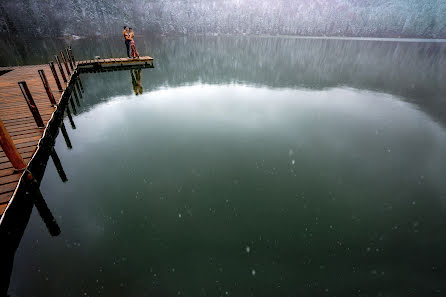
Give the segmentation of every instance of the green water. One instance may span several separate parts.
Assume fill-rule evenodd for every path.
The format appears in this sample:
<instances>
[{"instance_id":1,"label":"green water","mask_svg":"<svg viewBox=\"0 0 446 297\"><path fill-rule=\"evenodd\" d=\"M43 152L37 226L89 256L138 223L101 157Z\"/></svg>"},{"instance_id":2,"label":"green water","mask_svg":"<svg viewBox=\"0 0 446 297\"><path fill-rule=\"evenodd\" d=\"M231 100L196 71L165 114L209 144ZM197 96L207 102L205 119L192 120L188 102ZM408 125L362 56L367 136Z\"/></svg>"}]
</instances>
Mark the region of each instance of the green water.
<instances>
[{"instance_id":1,"label":"green water","mask_svg":"<svg viewBox=\"0 0 446 297\"><path fill-rule=\"evenodd\" d=\"M156 57L155 69L142 69L139 80L144 92L135 96L131 71L82 74L81 79L85 90L74 118L76 129L72 129L68 118L63 119L73 147L68 149L60 133L54 146L69 181L63 183L52 161L48 162L40 190L61 231L60 236L51 236L35 208L16 252L8 291L11 296L444 296L446 289L446 182L446 133L445 44L366 41L302 40L283 38L208 38L171 38L139 44L142 52ZM125 49L123 45L82 40L72 46L79 57L95 50L113 54Z\"/></svg>"}]
</instances>

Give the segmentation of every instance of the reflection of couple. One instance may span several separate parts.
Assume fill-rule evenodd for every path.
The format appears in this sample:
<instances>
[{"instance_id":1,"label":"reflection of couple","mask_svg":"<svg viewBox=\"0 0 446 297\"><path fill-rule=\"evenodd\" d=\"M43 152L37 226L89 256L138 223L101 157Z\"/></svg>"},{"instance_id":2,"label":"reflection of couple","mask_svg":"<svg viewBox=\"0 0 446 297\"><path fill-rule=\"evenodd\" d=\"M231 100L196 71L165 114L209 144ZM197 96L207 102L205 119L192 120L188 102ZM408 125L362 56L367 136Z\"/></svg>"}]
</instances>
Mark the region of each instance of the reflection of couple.
<instances>
[{"instance_id":1,"label":"reflection of couple","mask_svg":"<svg viewBox=\"0 0 446 297\"><path fill-rule=\"evenodd\" d=\"M138 95L143 94L143 88L141 84L141 74L142 70L140 69L136 69L134 70L129 70L131 71L131 75L133 88L135 95Z\"/></svg>"},{"instance_id":2,"label":"reflection of couple","mask_svg":"<svg viewBox=\"0 0 446 297\"><path fill-rule=\"evenodd\" d=\"M128 58L139 58L139 54L137 50L136 49L135 43L133 39L134 37L133 29L126 26L124 26L123 36L125 40L125 42L127 53Z\"/></svg>"}]
</instances>

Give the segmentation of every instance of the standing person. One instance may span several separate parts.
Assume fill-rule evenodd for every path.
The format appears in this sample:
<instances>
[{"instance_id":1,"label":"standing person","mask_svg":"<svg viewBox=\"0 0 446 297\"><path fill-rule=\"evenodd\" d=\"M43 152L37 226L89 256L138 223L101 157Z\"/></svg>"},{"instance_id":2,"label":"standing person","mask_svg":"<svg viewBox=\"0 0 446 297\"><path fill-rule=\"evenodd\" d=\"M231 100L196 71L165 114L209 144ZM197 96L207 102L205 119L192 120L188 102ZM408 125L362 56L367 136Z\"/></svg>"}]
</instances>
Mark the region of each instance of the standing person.
<instances>
[{"instance_id":1,"label":"standing person","mask_svg":"<svg viewBox=\"0 0 446 297\"><path fill-rule=\"evenodd\" d=\"M130 41L129 30L127 26L124 26L123 36L124 38L127 52L127 56L128 58L132 57L130 55Z\"/></svg>"},{"instance_id":2,"label":"standing person","mask_svg":"<svg viewBox=\"0 0 446 297\"><path fill-rule=\"evenodd\" d=\"M131 55L132 58L139 58L139 54L137 50L136 49L135 43L133 39L134 37L133 29L131 28L129 28L129 37L130 41Z\"/></svg>"}]
</instances>

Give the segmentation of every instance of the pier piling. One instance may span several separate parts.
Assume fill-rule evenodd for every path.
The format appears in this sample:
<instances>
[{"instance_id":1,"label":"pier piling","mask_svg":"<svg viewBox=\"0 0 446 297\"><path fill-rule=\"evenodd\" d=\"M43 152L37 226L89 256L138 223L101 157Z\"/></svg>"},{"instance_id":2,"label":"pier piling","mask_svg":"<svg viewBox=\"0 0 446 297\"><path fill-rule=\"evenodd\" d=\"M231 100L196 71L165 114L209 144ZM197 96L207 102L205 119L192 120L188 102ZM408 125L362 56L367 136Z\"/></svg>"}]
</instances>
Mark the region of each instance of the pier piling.
<instances>
[{"instance_id":1,"label":"pier piling","mask_svg":"<svg viewBox=\"0 0 446 297\"><path fill-rule=\"evenodd\" d=\"M13 166L15 170L20 171L20 170L24 170L27 166L25 162L14 144L12 139L6 129L3 123L0 118L0 143L3 150L5 154Z\"/></svg>"},{"instance_id":2,"label":"pier piling","mask_svg":"<svg viewBox=\"0 0 446 297\"><path fill-rule=\"evenodd\" d=\"M65 49L66 53L66 56L72 71L74 71L73 60L72 60L70 55L69 50L68 48Z\"/></svg>"},{"instance_id":3,"label":"pier piling","mask_svg":"<svg viewBox=\"0 0 446 297\"><path fill-rule=\"evenodd\" d=\"M33 98L25 81L19 81L18 84L26 101L31 112L34 118L36 123L39 128L44 128L44 124L40 114Z\"/></svg>"},{"instance_id":4,"label":"pier piling","mask_svg":"<svg viewBox=\"0 0 446 297\"><path fill-rule=\"evenodd\" d=\"M52 105L53 106L57 106L57 104L53 94L50 88L48 81L44 72L44 70L40 69L38 72L42 81L44 87L50 101Z\"/></svg>"},{"instance_id":5,"label":"pier piling","mask_svg":"<svg viewBox=\"0 0 446 297\"><path fill-rule=\"evenodd\" d=\"M60 50L60 56L55 55L54 60L45 65L34 65L11 67L5 67L0 78L0 94L4 108L0 107L0 151L3 155L3 160L1 166L0 187L3 191L0 196L0 225L5 217L5 211L13 214L14 210L9 203L13 197L23 190L21 180L28 181L27 174L32 178L31 172L27 171L23 173L19 171L28 169L37 175L35 169L42 165L39 159L42 154L51 154L61 178L65 181L67 177L55 152L46 151L46 144L51 145L53 134L59 127L68 148L72 147L66 126L54 127L56 121L60 120L59 116L66 112L72 129L76 129L72 114L78 114L77 105L81 107L79 99L83 99L84 87L78 74L86 72L97 72L147 68L153 68L153 58L146 56L142 56L137 59L121 58L95 59L76 62L71 47ZM45 96L36 76L37 69L47 96ZM57 234L61 231L54 224L52 234ZM30 115L22 100L22 95L31 113ZM48 99L52 106L61 108L52 109L48 103ZM54 77L46 76L50 71ZM45 213L42 207L38 213ZM52 223L53 219L49 217L48 222ZM18 83L20 91L16 88ZM57 89L59 93L52 91ZM33 125L34 120L37 126ZM44 130L48 122L48 127Z\"/></svg>"},{"instance_id":6,"label":"pier piling","mask_svg":"<svg viewBox=\"0 0 446 297\"><path fill-rule=\"evenodd\" d=\"M66 57L65 56L64 51L62 51L60 52L63 63L64 63L67 74L67 76L71 76L70 68L69 68Z\"/></svg>"},{"instance_id":7,"label":"pier piling","mask_svg":"<svg viewBox=\"0 0 446 297\"><path fill-rule=\"evenodd\" d=\"M70 57L74 65L76 66L76 63L73 53L71 46L69 48Z\"/></svg>"},{"instance_id":8,"label":"pier piling","mask_svg":"<svg viewBox=\"0 0 446 297\"><path fill-rule=\"evenodd\" d=\"M50 68L55 80L56 84L58 88L59 92L63 92L63 89L60 81L55 68L53 61L49 62L49 64Z\"/></svg>"},{"instance_id":9,"label":"pier piling","mask_svg":"<svg viewBox=\"0 0 446 297\"><path fill-rule=\"evenodd\" d=\"M67 82L67 77L66 77L62 66L59 58L56 54L55 56L54 56L60 72L63 80L66 84Z\"/></svg>"}]
</instances>

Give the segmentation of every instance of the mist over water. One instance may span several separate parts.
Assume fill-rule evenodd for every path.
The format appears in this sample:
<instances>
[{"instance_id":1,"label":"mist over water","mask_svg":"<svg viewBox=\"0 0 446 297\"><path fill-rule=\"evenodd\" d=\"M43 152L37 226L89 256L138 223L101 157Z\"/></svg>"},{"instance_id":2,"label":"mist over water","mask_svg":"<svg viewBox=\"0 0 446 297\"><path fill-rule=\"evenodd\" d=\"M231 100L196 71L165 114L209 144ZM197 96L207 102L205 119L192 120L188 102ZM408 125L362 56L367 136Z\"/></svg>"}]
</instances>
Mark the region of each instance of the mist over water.
<instances>
[{"instance_id":1,"label":"mist over water","mask_svg":"<svg viewBox=\"0 0 446 297\"><path fill-rule=\"evenodd\" d=\"M269 34L319 36L399 37L446 38L446 3L441 1L395 0L390 1L374 0L299 0L295 1L285 0L193 0L177 1L173 0L163 1L159 0L149 1L138 0L120 1L71 0L63 1L53 0L39 1L18 0L0 2L0 33L52 37L64 35L94 36L111 35L119 36L120 29L125 24L136 28L136 32L149 32L153 34L171 35L186 34Z\"/></svg>"},{"instance_id":2,"label":"mist over water","mask_svg":"<svg viewBox=\"0 0 446 297\"><path fill-rule=\"evenodd\" d=\"M320 296L442 296L445 291L445 238L446 188L443 179L446 167L445 43L432 43L303 39L276 37L219 37L141 38L136 40L140 52L155 57L155 69L81 74L85 92L74 118L76 129L71 128L69 119L63 119L73 147L69 150L62 135L58 136L55 147L68 179L63 183L53 162L49 161L40 189L61 230L59 237L51 237L35 208L16 254L9 293L13 296ZM71 44L77 59L124 56L123 41L86 39ZM23 63L41 63L51 58L52 48L60 45L52 41L34 41L25 46L31 54L18 56ZM144 93L135 95L135 83L142 87Z\"/></svg>"},{"instance_id":3,"label":"mist over water","mask_svg":"<svg viewBox=\"0 0 446 297\"><path fill-rule=\"evenodd\" d=\"M445 97L446 91L446 43L354 40L344 40L304 39L288 37L201 37L155 38L151 36L136 38L137 45L141 54L155 57L157 75L150 78L150 83L143 75L145 89L150 90L170 86L185 85L197 82L216 84L239 82L252 85L267 86L277 88L302 88L319 89L344 86L393 94L405 101L416 103L419 108L426 111L437 121L446 123ZM7 47L0 57L0 65L35 64L45 63L51 60L58 49L68 44L61 40L28 40ZM125 57L125 47L119 38L104 39L89 39L77 40L70 43L77 60L90 59L99 56L104 57ZM112 85L119 84L122 90L129 89L124 81L103 79L97 75L98 85L111 86L100 90L97 95L107 98L116 92Z\"/></svg>"}]
</instances>

